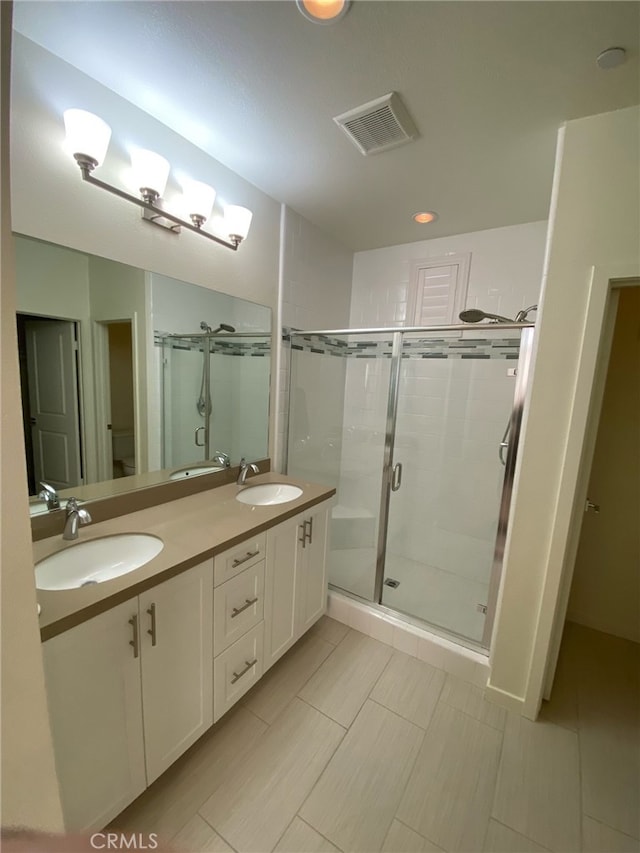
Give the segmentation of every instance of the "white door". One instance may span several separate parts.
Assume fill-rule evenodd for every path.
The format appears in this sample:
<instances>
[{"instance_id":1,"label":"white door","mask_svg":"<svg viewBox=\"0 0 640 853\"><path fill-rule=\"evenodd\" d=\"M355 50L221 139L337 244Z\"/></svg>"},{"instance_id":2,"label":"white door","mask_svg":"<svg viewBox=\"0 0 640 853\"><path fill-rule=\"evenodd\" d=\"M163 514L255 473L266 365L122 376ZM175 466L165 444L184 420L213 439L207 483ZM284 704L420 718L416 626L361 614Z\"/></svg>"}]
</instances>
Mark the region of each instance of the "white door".
<instances>
[{"instance_id":1,"label":"white door","mask_svg":"<svg viewBox=\"0 0 640 853\"><path fill-rule=\"evenodd\" d=\"M300 544L301 556L299 568L298 601L297 605L298 617L297 633L299 637L310 628L322 615L326 610L327 602L327 566L326 562L329 506L324 504L305 514L306 526L306 533L304 545Z\"/></svg>"},{"instance_id":2,"label":"white door","mask_svg":"<svg viewBox=\"0 0 640 853\"><path fill-rule=\"evenodd\" d=\"M30 412L32 429L35 478L37 482L44 481L58 489L73 487L82 483L75 329L74 322L53 320L37 321L25 322Z\"/></svg>"},{"instance_id":3,"label":"white door","mask_svg":"<svg viewBox=\"0 0 640 853\"><path fill-rule=\"evenodd\" d=\"M304 528L303 523L305 516L298 515L267 531L267 552L265 572L265 626L264 649L264 670L266 671L298 639L296 612L299 556L301 552L300 542Z\"/></svg>"},{"instance_id":4,"label":"white door","mask_svg":"<svg viewBox=\"0 0 640 853\"><path fill-rule=\"evenodd\" d=\"M140 658L130 644L135 626L129 623L138 617L138 601L136 597L43 643L43 653L48 701L57 769L66 831L83 832L102 828L140 794L146 787L140 675Z\"/></svg>"},{"instance_id":5,"label":"white door","mask_svg":"<svg viewBox=\"0 0 640 853\"><path fill-rule=\"evenodd\" d=\"M142 681L147 777L149 785L210 727L213 721L213 560L208 560L140 595L142 662Z\"/></svg>"}]
</instances>

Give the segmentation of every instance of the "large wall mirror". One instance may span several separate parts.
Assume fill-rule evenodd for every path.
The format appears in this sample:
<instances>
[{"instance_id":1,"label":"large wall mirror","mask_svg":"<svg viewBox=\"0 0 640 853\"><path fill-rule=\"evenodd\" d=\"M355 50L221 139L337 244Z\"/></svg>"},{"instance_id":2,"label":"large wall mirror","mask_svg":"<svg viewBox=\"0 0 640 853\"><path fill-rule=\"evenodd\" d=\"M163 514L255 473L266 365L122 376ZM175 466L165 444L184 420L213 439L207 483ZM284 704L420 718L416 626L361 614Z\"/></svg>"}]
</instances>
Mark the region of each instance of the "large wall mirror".
<instances>
[{"instance_id":1,"label":"large wall mirror","mask_svg":"<svg viewBox=\"0 0 640 853\"><path fill-rule=\"evenodd\" d=\"M272 309L202 287L16 234L17 318L25 442L31 514L46 511L46 504L39 496L44 481L63 497L73 495L83 500L97 499L172 480L195 476L238 463L242 457L256 459L268 456L271 317Z\"/></svg>"}]
</instances>

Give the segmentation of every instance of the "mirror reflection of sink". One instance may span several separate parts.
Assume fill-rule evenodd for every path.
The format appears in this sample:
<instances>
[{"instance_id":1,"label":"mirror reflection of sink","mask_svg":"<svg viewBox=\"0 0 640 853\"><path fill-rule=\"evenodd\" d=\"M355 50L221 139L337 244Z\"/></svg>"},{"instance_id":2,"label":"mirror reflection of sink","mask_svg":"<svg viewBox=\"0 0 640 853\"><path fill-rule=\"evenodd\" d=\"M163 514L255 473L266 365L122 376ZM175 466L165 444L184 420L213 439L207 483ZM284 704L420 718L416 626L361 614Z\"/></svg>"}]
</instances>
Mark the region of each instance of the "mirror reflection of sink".
<instances>
[{"instance_id":1,"label":"mirror reflection of sink","mask_svg":"<svg viewBox=\"0 0 640 853\"><path fill-rule=\"evenodd\" d=\"M284 503L294 500L302 495L303 491L300 487L287 484L272 483L250 486L246 487L236 495L236 500L242 503L254 506L259 506L272 505Z\"/></svg>"},{"instance_id":2,"label":"mirror reflection of sink","mask_svg":"<svg viewBox=\"0 0 640 853\"><path fill-rule=\"evenodd\" d=\"M225 470L223 467L209 466L192 466L179 469L175 471L170 475L169 479L173 481L190 477L217 472Z\"/></svg>"},{"instance_id":3,"label":"mirror reflection of sink","mask_svg":"<svg viewBox=\"0 0 640 853\"><path fill-rule=\"evenodd\" d=\"M86 541L71 546L48 557L37 563L35 567L36 588L46 590L59 590L72 589L104 582L128 573L146 564L162 551L164 544L158 537L147 534L134 533L114 535Z\"/></svg>"}]
</instances>

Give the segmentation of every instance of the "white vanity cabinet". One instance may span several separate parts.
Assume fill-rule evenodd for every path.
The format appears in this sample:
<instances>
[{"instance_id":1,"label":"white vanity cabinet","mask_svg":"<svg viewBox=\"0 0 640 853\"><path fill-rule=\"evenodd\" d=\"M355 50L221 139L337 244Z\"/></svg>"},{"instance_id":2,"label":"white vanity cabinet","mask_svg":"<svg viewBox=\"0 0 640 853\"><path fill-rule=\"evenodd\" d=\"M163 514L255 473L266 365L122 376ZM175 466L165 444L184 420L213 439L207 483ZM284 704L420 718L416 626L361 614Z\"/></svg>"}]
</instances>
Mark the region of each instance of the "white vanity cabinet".
<instances>
[{"instance_id":1,"label":"white vanity cabinet","mask_svg":"<svg viewBox=\"0 0 640 853\"><path fill-rule=\"evenodd\" d=\"M278 525L267 531L267 550L265 584L265 614L264 667L265 671L283 655L326 610L327 588L327 548L328 524L331 501L326 501Z\"/></svg>"},{"instance_id":2,"label":"white vanity cabinet","mask_svg":"<svg viewBox=\"0 0 640 853\"><path fill-rule=\"evenodd\" d=\"M43 652L50 719L66 829L73 832L102 828L160 774L212 724L212 647L213 562L209 560L43 643Z\"/></svg>"}]
</instances>

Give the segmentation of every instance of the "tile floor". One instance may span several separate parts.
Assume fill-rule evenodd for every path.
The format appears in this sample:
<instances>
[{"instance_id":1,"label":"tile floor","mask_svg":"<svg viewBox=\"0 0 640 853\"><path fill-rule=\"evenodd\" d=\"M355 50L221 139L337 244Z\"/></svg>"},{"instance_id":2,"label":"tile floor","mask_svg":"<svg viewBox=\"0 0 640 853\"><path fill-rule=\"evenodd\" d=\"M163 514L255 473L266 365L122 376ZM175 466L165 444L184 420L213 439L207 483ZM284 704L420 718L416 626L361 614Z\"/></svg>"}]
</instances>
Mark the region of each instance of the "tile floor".
<instances>
[{"instance_id":1,"label":"tile floor","mask_svg":"<svg viewBox=\"0 0 640 853\"><path fill-rule=\"evenodd\" d=\"M626 853L639 852L640 742L638 727L639 646L574 624L566 627L554 695L535 724L486 701L480 688L325 617L211 730L112 824L113 829L159 834L175 851L312 853L324 851L406 853L413 851L524 853L530 851Z\"/></svg>"}]
</instances>

